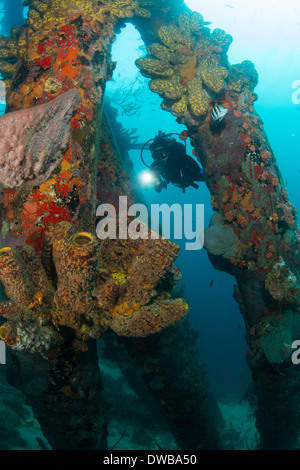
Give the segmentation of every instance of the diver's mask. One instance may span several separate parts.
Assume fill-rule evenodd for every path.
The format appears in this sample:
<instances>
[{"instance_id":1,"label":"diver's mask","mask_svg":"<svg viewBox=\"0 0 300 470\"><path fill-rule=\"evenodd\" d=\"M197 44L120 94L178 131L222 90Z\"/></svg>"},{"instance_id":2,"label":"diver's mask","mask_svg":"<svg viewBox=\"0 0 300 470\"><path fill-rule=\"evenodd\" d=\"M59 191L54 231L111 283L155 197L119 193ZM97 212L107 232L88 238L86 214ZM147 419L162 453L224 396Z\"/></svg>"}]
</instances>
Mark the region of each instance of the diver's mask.
<instances>
[{"instance_id":1,"label":"diver's mask","mask_svg":"<svg viewBox=\"0 0 300 470\"><path fill-rule=\"evenodd\" d=\"M152 158L156 161L160 162L164 162L168 159L169 153L168 148L164 147L158 147L154 149L151 153L152 153Z\"/></svg>"}]
</instances>

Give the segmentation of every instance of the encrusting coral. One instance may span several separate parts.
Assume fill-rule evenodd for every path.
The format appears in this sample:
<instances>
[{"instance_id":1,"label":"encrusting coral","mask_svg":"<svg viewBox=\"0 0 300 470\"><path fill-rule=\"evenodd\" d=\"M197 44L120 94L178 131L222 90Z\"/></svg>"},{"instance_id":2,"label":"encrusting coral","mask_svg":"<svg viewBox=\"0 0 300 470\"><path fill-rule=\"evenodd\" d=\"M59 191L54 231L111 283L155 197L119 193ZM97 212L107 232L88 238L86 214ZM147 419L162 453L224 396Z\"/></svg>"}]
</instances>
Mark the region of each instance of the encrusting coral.
<instances>
[{"instance_id":1,"label":"encrusting coral","mask_svg":"<svg viewBox=\"0 0 300 470\"><path fill-rule=\"evenodd\" d=\"M229 259L238 254L239 248L237 244L238 238L231 227L224 225L223 220L220 214L216 213L213 216L210 222L209 227L205 230L204 237L204 246L207 251L211 254L215 256L222 256L227 259Z\"/></svg>"},{"instance_id":2,"label":"encrusting coral","mask_svg":"<svg viewBox=\"0 0 300 470\"><path fill-rule=\"evenodd\" d=\"M45 229L50 222L54 224L63 220L76 220L78 216L83 230L92 230L94 216L96 208L96 188L98 137L103 95L106 81L110 79L113 70L116 64L111 60L110 49L115 36L115 30L123 19L136 16L149 17L151 1L147 0L132 1L126 0L105 1L89 0L26 0L25 5L29 7L26 24L19 28L11 28L11 38L0 37L0 71L5 80L7 113L3 121L21 117L16 111L28 109L28 116L40 111L34 107L40 107L74 89L80 94L80 100L76 114L71 118L71 137L68 148L60 161L60 148L57 154L57 159L53 159L55 147L61 145L58 132L57 141L44 160L47 168L47 175L43 168L30 168L30 174L36 170L36 175L28 177L21 172L16 179L2 171L8 187L3 191L0 202L7 216L2 232L1 246L5 246L12 237L17 237L19 241L33 243L36 249L40 250ZM34 148L39 149L44 143L41 126L40 139ZM65 128L65 140L70 134L70 130ZM22 187L22 192L15 191L15 186ZM8 170L8 161L2 168ZM49 122L48 128L51 133L51 126ZM19 132L13 138L18 139ZM43 162L42 156L38 162ZM22 183L26 183L24 189Z\"/></svg>"},{"instance_id":3,"label":"encrusting coral","mask_svg":"<svg viewBox=\"0 0 300 470\"><path fill-rule=\"evenodd\" d=\"M80 213L81 225L84 230L91 230L95 213L96 195L96 185L97 149L99 116L105 84L115 64L110 60L110 45L114 37L114 25L119 17L110 15L109 6L102 5L106 10L101 17L98 2L82 0L74 2L68 0L37 2L28 2L29 10L27 24L15 32L15 40L25 41L19 55L13 61L16 66L14 75L6 79L6 98L8 114L4 119L13 119L23 115L13 112L28 109L29 114L39 113L43 105L75 89L80 96L80 102L71 120L71 128L66 127L64 139L69 139L66 150L54 173L50 171L45 178L33 178L34 184L21 185L22 191L9 188L3 191L1 199L8 218L6 222L9 231L5 230L6 239L1 241L4 247L12 237L34 244L36 249L40 249L45 229L50 222L54 224L63 220L76 220ZM128 8L128 2L113 2L116 14L126 12L121 8ZM58 133L54 147L60 145ZM36 148L40 148L44 142L41 138ZM49 149L48 156L53 157L52 149ZM49 160L50 165L56 162Z\"/></svg>"},{"instance_id":4,"label":"encrusting coral","mask_svg":"<svg viewBox=\"0 0 300 470\"><path fill-rule=\"evenodd\" d=\"M146 9L152 2L121 0L110 1L64 0L26 0L29 9L26 26L15 30L11 40L2 38L0 42L0 55L5 62L14 64L13 74L6 74L6 96L9 113L1 118L6 127L2 141L9 158L2 161L2 183L6 186L0 199L7 217L2 227L2 246L14 236L18 240L16 245L26 243L35 247L26 251L29 262L24 262L25 248L4 248L1 252L1 279L10 300L2 304L2 314L11 320L1 328L1 338L17 349L47 350L53 332L54 342L61 340L61 328L69 328L82 349L84 340L98 337L109 327L121 334L142 336L158 331L166 325L176 323L188 311L184 301L170 300L166 291L171 288L170 280L166 283L165 278L176 277L172 262L177 255L177 247L164 240L111 242L105 251L114 257L114 250L120 252L118 269L110 270L112 259L98 265L102 245L90 233L94 220L96 198L108 197L114 190L106 183L103 193L96 195L96 185L98 150L102 151L109 160L113 151L102 141L98 140L100 111L105 84L115 65L110 58L110 45L114 38L114 28L120 19L136 16L149 17L151 13ZM113 188L117 177L121 178L121 187L128 185L123 171L111 168L111 161L99 161L98 172L110 172L108 176ZM84 232L75 233L74 227L79 219ZM41 274L38 279L30 274L33 268ZM28 333L30 329L36 332L34 342ZM152 258L157 260L157 270L153 267ZM9 139L14 143L7 149ZM167 289L162 288L160 283L167 285Z\"/></svg>"},{"instance_id":5,"label":"encrusting coral","mask_svg":"<svg viewBox=\"0 0 300 470\"><path fill-rule=\"evenodd\" d=\"M183 317L188 309L183 300L170 300L168 294L178 275L172 264L177 252L176 246L165 240L121 240L98 242L92 235L96 200L110 193L110 184L105 185L104 194L96 194L97 168L113 181L118 176L110 165L110 148L104 144L106 161L98 163L99 119L105 85L115 66L110 57L110 49L116 31L124 18L145 17L135 22L148 39L157 36L148 47L148 57L136 61L142 73L151 79L149 88L163 97L162 106L187 125L194 153L202 162L214 209L218 212L206 234L212 237L204 242L219 269L226 269L237 277L236 295L246 322L250 367L255 370L254 381L264 396L258 411L267 419L260 421L258 428L264 439L270 437L270 426L280 422L285 410L280 414L282 392L289 391L290 375L273 383L268 362L279 364L290 355L290 343L297 333L289 328L291 315L295 320L299 310L299 247L300 233L296 225L296 211L290 202L262 123L253 106L258 75L250 61L229 66L226 53L232 38L219 28L211 33L198 13L181 13L177 20L172 8L172 24L164 25L165 19L152 18L146 8L151 2L120 0L28 0L29 12L25 27L12 29L11 39L0 37L0 70L5 80L7 108L9 112L41 106L72 89L78 89L80 102L71 122L71 141L55 171L38 186L24 185L3 189L0 202L4 218L1 231L3 249L0 253L0 277L9 298L1 304L1 313L9 321L0 328L0 337L18 353L18 349L39 352L50 360L51 347L55 345L58 357L61 342L67 340L72 353L86 350L88 339L100 337L106 329L111 328L119 335L142 336L155 332ZM226 107L228 113L218 128L212 128L208 112L215 103ZM46 423L57 397L51 393L54 383L52 374L51 385L41 400L50 397ZM52 364L59 388L62 375L58 359ZM14 245L27 243L34 246L36 253L29 247L7 248L12 240ZM269 403L274 403L275 417L263 413ZM78 402L82 402L81 391L78 387ZM70 364L68 359L62 369L67 370ZM300 400L295 393L296 410ZM41 259L39 254L44 240Z\"/></svg>"},{"instance_id":6,"label":"encrusting coral","mask_svg":"<svg viewBox=\"0 0 300 470\"><path fill-rule=\"evenodd\" d=\"M122 152L122 158L119 151L119 140L117 145L108 119L105 111L103 111L101 129L100 147L101 153L101 158L98 159L97 166L97 200L99 204L109 201L117 210L119 202L119 196L125 194L127 195L129 205L134 203L134 199L133 191L130 184L130 170L126 172L123 165L124 163L124 156Z\"/></svg>"},{"instance_id":7,"label":"encrusting coral","mask_svg":"<svg viewBox=\"0 0 300 470\"><path fill-rule=\"evenodd\" d=\"M86 350L85 341L91 338L99 338L109 327L121 336L145 336L159 331L166 326L174 324L186 315L188 308L184 300L180 299L171 300L168 292L180 277L172 262L178 254L178 246L166 239L152 240L112 240L100 242L87 232L76 232L72 223L61 222L49 230L45 239L43 265L30 246L20 247L15 249L3 248L0 252L0 277L9 300L1 304L0 314L10 320L0 327L0 338L13 348L40 352L44 356L50 348L64 341L60 329L67 327L72 331L74 349ZM55 269L51 271L51 262Z\"/></svg>"},{"instance_id":8,"label":"encrusting coral","mask_svg":"<svg viewBox=\"0 0 300 470\"><path fill-rule=\"evenodd\" d=\"M156 38L147 48L148 56L135 61L142 74L150 79L149 88L163 98L162 108L178 117L177 121L187 125L194 153L203 166L207 184L211 192L213 209L217 211L205 233L205 246L215 266L237 276L239 287L238 299L242 311L246 316L247 332L255 330L261 318L268 319L271 315L275 327L278 320L278 330L275 335L276 348L273 357L269 352L272 336L259 342L262 332L248 335L249 353L248 359L254 369L267 362L280 362L286 358L281 332L285 329L278 314L288 308L299 310L299 247L300 233L296 226L297 211L289 201L275 158L264 130L263 123L255 111L253 104L257 97L254 90L258 82L258 75L252 62L248 61L233 65L229 65L226 53L232 38L221 30L210 31L204 24L202 16L198 13L189 12L179 14L178 20L157 29ZM212 127L208 112L216 103L228 109L226 117L217 128Z\"/></svg>"},{"instance_id":9,"label":"encrusting coral","mask_svg":"<svg viewBox=\"0 0 300 470\"><path fill-rule=\"evenodd\" d=\"M5 78L7 111L11 118L38 112L76 88L80 100L66 133L71 138L61 149L63 156L55 161L51 174L34 176L32 186L26 177L2 191L0 201L3 218L1 229L0 280L6 294L0 313L8 321L0 327L0 337L11 349L11 357L20 367L20 373L11 373L14 384L25 392L49 442L55 448L107 448L100 441L106 437L104 406L101 399L101 383L94 340L110 328L119 335L143 337L176 323L188 312L187 304L181 299L171 300L170 292L179 275L172 263L178 252L178 247L167 240L112 240L100 242L93 236L97 200L115 204L119 189L130 197L129 179L115 157L109 130L102 119L103 92L116 64L111 59L111 45L124 19L139 16L149 19L148 1L110 0L28 0L25 4L29 6L27 24L16 30L10 41L0 40L0 70ZM37 369L40 380L36 387Z\"/></svg>"},{"instance_id":10,"label":"encrusting coral","mask_svg":"<svg viewBox=\"0 0 300 470\"><path fill-rule=\"evenodd\" d=\"M202 15L196 12L191 13L180 13L178 20L178 25L161 26L158 32L158 37L162 43L152 43L147 49L151 57L137 59L136 64L144 76L152 78L149 84L151 90L165 97L161 107L170 111L176 116L183 117L189 109L195 117L206 117L212 97L217 95L226 88L225 79L229 73L223 65L223 58L232 40L231 36L219 29L214 30L211 34L209 29L204 26Z\"/></svg>"},{"instance_id":11,"label":"encrusting coral","mask_svg":"<svg viewBox=\"0 0 300 470\"><path fill-rule=\"evenodd\" d=\"M280 257L277 263L274 264L269 272L266 277L265 286L267 290L270 294L274 300L279 301L283 303L295 305L298 299L300 300L300 291L296 276L291 272L289 268L281 257Z\"/></svg>"},{"instance_id":12,"label":"encrusting coral","mask_svg":"<svg viewBox=\"0 0 300 470\"><path fill-rule=\"evenodd\" d=\"M7 80L12 77L13 73L16 71L23 56L25 51L25 47L26 41L24 38L20 38L19 32L19 28L13 27L11 30L11 37L4 36L0 35L0 69L2 77Z\"/></svg>"},{"instance_id":13,"label":"encrusting coral","mask_svg":"<svg viewBox=\"0 0 300 470\"><path fill-rule=\"evenodd\" d=\"M254 361L258 364L262 364L265 356L269 363L274 364L280 364L287 360L293 351L292 345L293 341L299 339L300 329L300 314L291 310L286 310L281 313L269 317L265 317L260 320L255 327L252 328L250 334L253 338L252 343L252 347L248 354L250 361Z\"/></svg>"},{"instance_id":14,"label":"encrusting coral","mask_svg":"<svg viewBox=\"0 0 300 470\"><path fill-rule=\"evenodd\" d=\"M99 36L106 35L107 46L114 34L113 27L120 19L129 18L135 15L149 18L151 12L146 8L152 4L147 0L118 0L112 1L104 0L100 3L94 0L78 0L74 1L66 0L25 0L24 5L29 7L26 26L20 28L16 27L11 29L11 38L0 35L0 71L5 81L7 97L7 103L11 108L18 109L33 106L38 100L40 104L47 101L46 94L57 96L71 87L75 81L82 86L87 81L88 95L92 102L96 103L99 99L99 88L89 82L88 67L93 65L95 81L106 80L100 66L104 58L102 48L95 35L91 38L91 31ZM11 89L12 81L19 73L21 78L19 85ZM84 33L76 35L76 26L83 26ZM109 75L109 62L105 67L105 71ZM70 20L65 24L66 11ZM93 41L98 42L98 47L89 43ZM58 77L56 71L60 71L62 81ZM82 103L83 107L88 106L83 98ZM33 65L35 70L28 73ZM39 80L36 84L36 76Z\"/></svg>"}]
</instances>

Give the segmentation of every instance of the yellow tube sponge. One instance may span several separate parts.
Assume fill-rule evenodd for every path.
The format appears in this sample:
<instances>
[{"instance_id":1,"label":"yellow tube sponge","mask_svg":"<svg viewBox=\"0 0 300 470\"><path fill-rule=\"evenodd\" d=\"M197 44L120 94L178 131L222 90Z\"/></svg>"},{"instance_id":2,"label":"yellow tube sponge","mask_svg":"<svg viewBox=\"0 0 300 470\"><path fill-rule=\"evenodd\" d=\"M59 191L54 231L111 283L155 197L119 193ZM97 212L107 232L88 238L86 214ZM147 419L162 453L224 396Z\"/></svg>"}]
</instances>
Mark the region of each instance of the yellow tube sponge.
<instances>
[{"instance_id":1,"label":"yellow tube sponge","mask_svg":"<svg viewBox=\"0 0 300 470\"><path fill-rule=\"evenodd\" d=\"M24 325L29 323L32 327L29 328L28 332L32 331L33 325L40 327L45 324L51 322L52 316L54 291L53 286L49 283L44 270L38 258L33 249L30 245L26 245L13 249L8 247L0 250L0 278L6 293L10 300L1 303L0 310L0 315L14 321L17 327L18 338ZM4 340L10 345L10 335ZM14 335L14 339L19 346L19 342Z\"/></svg>"},{"instance_id":2,"label":"yellow tube sponge","mask_svg":"<svg viewBox=\"0 0 300 470\"><path fill-rule=\"evenodd\" d=\"M19 316L19 310L16 304L13 303L15 302L9 301L2 302L4 301L0 302L0 316L10 319L18 318Z\"/></svg>"},{"instance_id":3,"label":"yellow tube sponge","mask_svg":"<svg viewBox=\"0 0 300 470\"><path fill-rule=\"evenodd\" d=\"M7 323L2 324L0 328L0 338L8 347L15 346L17 343L17 332L15 324L10 322L5 322Z\"/></svg>"},{"instance_id":4,"label":"yellow tube sponge","mask_svg":"<svg viewBox=\"0 0 300 470\"><path fill-rule=\"evenodd\" d=\"M9 300L0 304L0 315L10 320L0 330L0 338L13 348L35 351L45 355L54 344L61 344L65 333L77 350L85 350L87 346L83 343L90 338L99 338L109 327L119 335L134 336L144 336L161 330L166 326L175 324L187 314L187 305L183 299L171 300L168 290L172 289L180 277L178 270L174 268L173 261L179 253L179 247L166 239L108 240L100 241L88 232L74 232L74 226L68 222L60 222L46 232L42 261L29 244L13 250L8 247L0 250L0 277ZM51 257L54 266L46 274L43 264L49 269Z\"/></svg>"},{"instance_id":5,"label":"yellow tube sponge","mask_svg":"<svg viewBox=\"0 0 300 470\"><path fill-rule=\"evenodd\" d=\"M55 301L58 309L65 312L72 311L72 323L75 316L83 314L87 315L93 308L93 302L90 289L93 284L93 280L95 276L96 246L94 238L91 234L84 232L80 232L73 235L71 239L65 246L60 263L56 263L58 279L58 286L55 295Z\"/></svg>"},{"instance_id":6,"label":"yellow tube sponge","mask_svg":"<svg viewBox=\"0 0 300 470\"><path fill-rule=\"evenodd\" d=\"M17 251L9 247L5 247L0 250L0 279L5 289L7 296L16 304L20 307L22 307L31 303L33 296L32 289L28 278L26 275L25 264Z\"/></svg>"},{"instance_id":7,"label":"yellow tube sponge","mask_svg":"<svg viewBox=\"0 0 300 470\"><path fill-rule=\"evenodd\" d=\"M53 253L53 258L56 266L59 266L62 259L62 256L66 248L69 238L75 233L75 229L72 223L66 221L62 221L55 225L54 229L50 231L53 232L50 234Z\"/></svg>"}]
</instances>

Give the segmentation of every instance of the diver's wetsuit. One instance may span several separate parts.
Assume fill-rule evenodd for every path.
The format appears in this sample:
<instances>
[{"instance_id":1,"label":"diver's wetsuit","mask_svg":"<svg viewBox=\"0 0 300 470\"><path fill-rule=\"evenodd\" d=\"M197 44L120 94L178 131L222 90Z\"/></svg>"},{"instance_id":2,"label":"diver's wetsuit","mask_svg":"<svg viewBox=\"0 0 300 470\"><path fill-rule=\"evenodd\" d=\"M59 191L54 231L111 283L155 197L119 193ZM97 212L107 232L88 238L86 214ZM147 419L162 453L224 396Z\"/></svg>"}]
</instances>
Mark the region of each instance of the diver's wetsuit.
<instances>
[{"instance_id":1,"label":"diver's wetsuit","mask_svg":"<svg viewBox=\"0 0 300 470\"><path fill-rule=\"evenodd\" d=\"M150 146L154 160L150 167L157 180L154 187L157 192L161 192L162 188L166 188L169 182L183 189L183 191L186 187L191 186L198 188L194 181L204 181L203 171L192 157L186 155L185 146L173 139L168 139L168 145L166 145L166 141L161 141L161 146L157 145L154 148Z\"/></svg>"}]
</instances>

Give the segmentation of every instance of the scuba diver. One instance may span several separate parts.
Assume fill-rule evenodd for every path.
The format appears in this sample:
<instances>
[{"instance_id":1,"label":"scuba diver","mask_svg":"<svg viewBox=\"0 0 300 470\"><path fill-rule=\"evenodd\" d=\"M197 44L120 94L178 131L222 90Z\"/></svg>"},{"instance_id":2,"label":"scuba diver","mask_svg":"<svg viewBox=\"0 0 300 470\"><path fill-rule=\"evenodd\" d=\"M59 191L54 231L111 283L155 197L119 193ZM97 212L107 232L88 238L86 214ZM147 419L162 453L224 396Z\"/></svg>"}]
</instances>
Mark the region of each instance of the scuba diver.
<instances>
[{"instance_id":1,"label":"scuba diver","mask_svg":"<svg viewBox=\"0 0 300 470\"><path fill-rule=\"evenodd\" d=\"M151 181L156 191L160 193L163 188L167 188L168 182L180 188L181 188L184 193L187 187L191 186L197 189L200 187L195 182L204 181L203 171L195 160L190 156L186 154L186 144L179 143L173 138L170 137L174 134L166 134L161 131L159 131L157 136L153 139L151 139L144 144L141 153L141 157L144 164L150 169ZM148 146L154 161L150 166L145 163L142 155L145 145L152 141L154 141Z\"/></svg>"}]
</instances>

